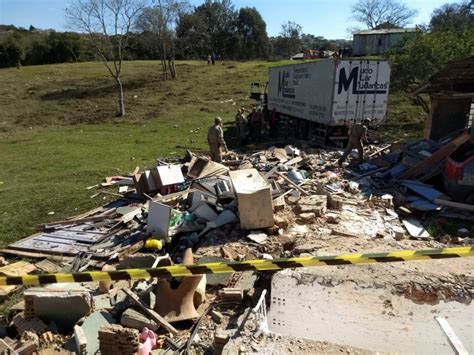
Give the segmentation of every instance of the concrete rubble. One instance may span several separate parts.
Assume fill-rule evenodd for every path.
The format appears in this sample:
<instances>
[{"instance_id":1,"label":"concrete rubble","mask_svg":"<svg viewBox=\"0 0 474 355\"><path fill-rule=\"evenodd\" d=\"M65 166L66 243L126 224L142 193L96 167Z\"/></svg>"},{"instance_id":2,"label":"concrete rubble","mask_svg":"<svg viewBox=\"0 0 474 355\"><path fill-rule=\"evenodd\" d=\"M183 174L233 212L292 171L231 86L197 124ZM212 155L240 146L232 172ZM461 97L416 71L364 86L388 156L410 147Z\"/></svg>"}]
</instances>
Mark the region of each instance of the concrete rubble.
<instances>
[{"instance_id":1,"label":"concrete rubble","mask_svg":"<svg viewBox=\"0 0 474 355\"><path fill-rule=\"evenodd\" d=\"M470 212L454 206L445 192L428 184L439 171L442 159L420 171L427 159L459 136L441 142L423 141L368 147L369 160L360 165L337 166L341 151L294 146L287 150L273 147L248 154L228 153L221 165L189 151L181 160L157 160L157 166L125 176L107 178L102 187L134 186L118 200L78 216L41 226L39 233L10 245L2 251L5 256L29 256L28 273L55 271L72 272L99 270L118 270L210 262L284 258L314 255L321 256L352 252L358 253L473 245L472 227L466 223L451 235L434 238L430 233L434 223L441 223L454 215L457 220L468 220ZM351 268L347 266L269 272L238 272L231 274L196 275L183 278L90 282L23 289L23 301L14 307L12 319L3 318L10 330L0 345L1 349L27 348L33 352L53 344L63 352L115 354L170 353L318 353L346 351L359 354L388 350L382 340L372 347L366 342L355 340L356 327L348 335L332 336L335 321L351 322L338 313L333 318L332 307L344 305L346 315L350 314L350 298L335 295L339 290L362 297L366 289L373 290L372 297L377 304L368 318L371 322L383 311L383 327L389 327L392 312L399 317L406 316L383 304L396 304L415 313L424 306L448 311L450 302L460 311L471 304L474 285L473 262L468 259L452 261L431 261L431 267L450 270L446 273L429 271L426 267L381 265ZM319 297L325 297L329 309L318 303L320 313L310 309ZM301 332L287 330L306 317ZM445 350L447 342L439 340L430 350ZM323 329L315 339L310 334L318 322ZM21 335L28 332L37 335L37 339L24 340ZM323 309L333 324L318 318ZM410 327L410 322L403 318L398 324ZM447 303L444 307L435 307L440 302ZM34 266L33 259L41 260Z\"/></svg>"}]
</instances>

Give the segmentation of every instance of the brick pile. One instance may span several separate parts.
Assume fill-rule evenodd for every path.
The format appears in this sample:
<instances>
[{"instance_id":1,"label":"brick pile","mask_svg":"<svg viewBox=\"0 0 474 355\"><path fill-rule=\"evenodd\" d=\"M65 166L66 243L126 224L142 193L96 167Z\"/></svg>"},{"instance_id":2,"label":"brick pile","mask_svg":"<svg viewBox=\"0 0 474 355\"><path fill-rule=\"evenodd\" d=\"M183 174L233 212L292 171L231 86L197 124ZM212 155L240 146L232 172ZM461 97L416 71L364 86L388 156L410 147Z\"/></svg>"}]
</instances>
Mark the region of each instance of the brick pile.
<instances>
[{"instance_id":1,"label":"brick pile","mask_svg":"<svg viewBox=\"0 0 474 355\"><path fill-rule=\"evenodd\" d=\"M131 354L138 354L139 348L139 332L135 329L125 328L120 325L115 324L103 326L99 329L99 348L102 355Z\"/></svg>"}]
</instances>

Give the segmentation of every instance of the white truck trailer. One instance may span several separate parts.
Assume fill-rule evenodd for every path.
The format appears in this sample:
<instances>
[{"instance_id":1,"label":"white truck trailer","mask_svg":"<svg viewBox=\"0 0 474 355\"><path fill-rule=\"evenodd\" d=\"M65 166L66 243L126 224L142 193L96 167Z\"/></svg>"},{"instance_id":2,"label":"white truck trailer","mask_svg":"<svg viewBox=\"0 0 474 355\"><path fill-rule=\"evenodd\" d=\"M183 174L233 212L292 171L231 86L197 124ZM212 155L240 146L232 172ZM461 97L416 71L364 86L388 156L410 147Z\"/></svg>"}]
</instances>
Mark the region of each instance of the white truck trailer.
<instances>
[{"instance_id":1,"label":"white truck trailer","mask_svg":"<svg viewBox=\"0 0 474 355\"><path fill-rule=\"evenodd\" d=\"M274 109L279 113L280 117L292 120L296 130L306 137L310 134L318 138L322 144L340 146L348 137L348 127L369 117L376 125L385 121L390 78L390 67L388 61L372 60L348 60L326 59L269 68L269 78L265 100L269 113Z\"/></svg>"}]
</instances>

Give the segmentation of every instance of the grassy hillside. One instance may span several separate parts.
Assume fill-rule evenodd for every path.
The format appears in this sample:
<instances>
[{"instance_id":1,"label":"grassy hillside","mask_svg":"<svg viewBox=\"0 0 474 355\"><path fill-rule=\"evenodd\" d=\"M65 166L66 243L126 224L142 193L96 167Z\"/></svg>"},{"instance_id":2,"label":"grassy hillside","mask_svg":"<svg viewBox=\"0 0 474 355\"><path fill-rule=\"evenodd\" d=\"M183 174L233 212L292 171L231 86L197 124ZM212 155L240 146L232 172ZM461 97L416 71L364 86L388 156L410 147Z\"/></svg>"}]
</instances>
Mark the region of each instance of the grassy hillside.
<instances>
[{"instance_id":1,"label":"grassy hillside","mask_svg":"<svg viewBox=\"0 0 474 355\"><path fill-rule=\"evenodd\" d=\"M103 197L90 198L96 191L85 188L99 182L106 176L132 171L137 166L151 166L155 158L161 156L180 156L186 148L197 150L206 149L205 134L214 117L219 114L227 123L227 130L239 105L253 103L246 98L251 81L266 81L268 66L279 63L251 62L224 62L212 67L203 62L179 62L178 67L178 80L162 82L159 62L151 61L125 62L124 77L127 116L117 119L117 96L114 85L101 63L64 64L5 69L0 69L0 211L0 244L5 244L32 233L36 224L61 219L72 214L76 214L103 203ZM389 115L397 122L396 131L400 131L399 122L418 120L422 117L419 109L410 105L406 97L396 93L390 96Z\"/></svg>"}]
</instances>

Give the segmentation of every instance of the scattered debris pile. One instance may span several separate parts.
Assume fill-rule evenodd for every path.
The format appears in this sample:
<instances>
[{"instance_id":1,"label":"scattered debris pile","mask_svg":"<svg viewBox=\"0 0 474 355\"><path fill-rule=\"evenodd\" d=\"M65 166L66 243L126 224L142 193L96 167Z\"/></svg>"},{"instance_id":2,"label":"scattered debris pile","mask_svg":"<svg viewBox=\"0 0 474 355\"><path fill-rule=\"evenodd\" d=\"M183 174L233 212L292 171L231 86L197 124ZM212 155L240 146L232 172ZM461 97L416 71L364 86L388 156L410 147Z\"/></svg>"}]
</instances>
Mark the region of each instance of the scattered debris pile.
<instances>
[{"instance_id":1,"label":"scattered debris pile","mask_svg":"<svg viewBox=\"0 0 474 355\"><path fill-rule=\"evenodd\" d=\"M319 149L302 150L289 146L245 154L229 153L222 165L188 152L181 161L157 161L156 167L140 172L138 168L131 175L107 177L101 187L119 187L118 200L75 217L39 226L38 233L14 243L2 250L2 254L25 257L31 262L19 261L0 267L1 275L14 276L30 273L63 273L93 270L117 270L220 261L235 261L251 259L268 259L373 249L404 248L414 245L436 247L449 243L472 243L472 236L468 228L436 241L422 224L427 217L472 219L473 206L453 201L438 189L426 183L440 172L446 158L470 138L466 132L441 142L422 141L371 147L370 160L357 167L339 167L336 163L342 152ZM11 351L22 354L48 348L85 354L99 351L103 354L134 353L146 354L156 351L233 353L240 351L260 351L264 343L272 340L266 333L266 304L272 273L238 272L234 274L197 275L178 279L86 282L82 284L61 284L23 289L23 300L10 308L15 317L5 327L6 333L0 343L0 352ZM22 287L6 286L1 289L4 300L16 294ZM247 341L236 341L247 336Z\"/></svg>"}]
</instances>

